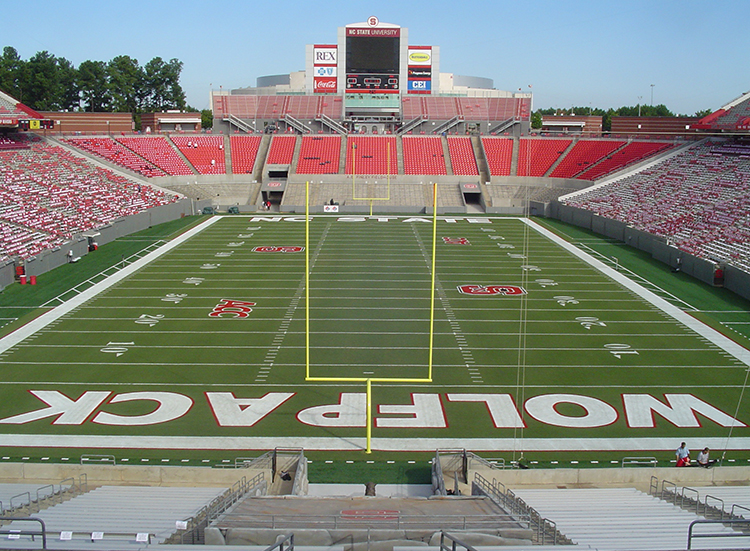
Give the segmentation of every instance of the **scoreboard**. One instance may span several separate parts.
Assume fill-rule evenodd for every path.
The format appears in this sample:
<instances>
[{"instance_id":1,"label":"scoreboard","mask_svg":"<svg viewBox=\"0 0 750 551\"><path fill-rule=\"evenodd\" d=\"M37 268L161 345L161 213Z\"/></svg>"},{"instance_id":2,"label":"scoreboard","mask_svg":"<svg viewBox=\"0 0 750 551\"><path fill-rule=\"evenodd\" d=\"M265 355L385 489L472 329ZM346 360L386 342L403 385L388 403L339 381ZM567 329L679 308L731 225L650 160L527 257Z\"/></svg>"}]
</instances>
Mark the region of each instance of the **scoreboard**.
<instances>
[{"instance_id":1,"label":"scoreboard","mask_svg":"<svg viewBox=\"0 0 750 551\"><path fill-rule=\"evenodd\" d=\"M346 26L345 87L347 92L363 92L370 91L380 93L398 93L400 89L400 71L401 31L400 27L390 26L380 26L376 17L370 17L367 22L367 26Z\"/></svg>"}]
</instances>

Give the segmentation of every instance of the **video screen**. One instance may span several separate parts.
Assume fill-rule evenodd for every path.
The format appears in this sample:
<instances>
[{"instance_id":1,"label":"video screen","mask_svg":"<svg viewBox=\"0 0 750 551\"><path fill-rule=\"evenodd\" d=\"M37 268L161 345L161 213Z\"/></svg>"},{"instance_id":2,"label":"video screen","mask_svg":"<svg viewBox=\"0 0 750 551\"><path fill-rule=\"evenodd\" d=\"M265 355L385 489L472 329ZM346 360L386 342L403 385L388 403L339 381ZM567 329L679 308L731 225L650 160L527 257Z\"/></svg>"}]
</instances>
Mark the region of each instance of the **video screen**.
<instances>
[{"instance_id":1,"label":"video screen","mask_svg":"<svg viewBox=\"0 0 750 551\"><path fill-rule=\"evenodd\" d=\"M346 73L399 73L399 59L400 37L346 37Z\"/></svg>"}]
</instances>

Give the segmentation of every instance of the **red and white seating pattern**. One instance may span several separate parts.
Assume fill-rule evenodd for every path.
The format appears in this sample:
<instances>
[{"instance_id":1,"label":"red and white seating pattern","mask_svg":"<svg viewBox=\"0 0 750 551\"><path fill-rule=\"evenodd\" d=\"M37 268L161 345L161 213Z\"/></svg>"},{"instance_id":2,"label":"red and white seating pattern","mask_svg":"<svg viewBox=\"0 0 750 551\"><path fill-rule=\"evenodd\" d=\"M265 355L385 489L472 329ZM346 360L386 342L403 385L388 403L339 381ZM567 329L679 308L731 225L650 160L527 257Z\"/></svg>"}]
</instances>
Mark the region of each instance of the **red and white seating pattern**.
<instances>
[{"instance_id":1,"label":"red and white seating pattern","mask_svg":"<svg viewBox=\"0 0 750 551\"><path fill-rule=\"evenodd\" d=\"M672 148L672 144L656 142L643 142L633 141L623 148L577 176L575 178L593 181L609 173L613 172L631 164L641 161L656 154Z\"/></svg>"},{"instance_id":2,"label":"red and white seating pattern","mask_svg":"<svg viewBox=\"0 0 750 551\"><path fill-rule=\"evenodd\" d=\"M471 139L466 137L449 136L447 140L453 173L456 175L479 175L479 173Z\"/></svg>"},{"instance_id":3,"label":"red and white seating pattern","mask_svg":"<svg viewBox=\"0 0 750 551\"><path fill-rule=\"evenodd\" d=\"M161 169L113 139L106 137L90 138L68 138L65 140L68 144L101 157L110 162L131 170L147 177L158 177L163 176L167 173Z\"/></svg>"},{"instance_id":4,"label":"red and white seating pattern","mask_svg":"<svg viewBox=\"0 0 750 551\"><path fill-rule=\"evenodd\" d=\"M572 178L607 156L625 145L624 141L594 140L582 140L577 142L550 174L550 177L565 178Z\"/></svg>"},{"instance_id":5,"label":"red and white seating pattern","mask_svg":"<svg viewBox=\"0 0 750 551\"><path fill-rule=\"evenodd\" d=\"M177 197L127 179L94 165L58 147L35 141L28 150L0 151L0 245L5 256L31 257L45 249L60 245L77 233L101 227L121 217L135 214L152 207L174 202Z\"/></svg>"},{"instance_id":6,"label":"red and white seating pattern","mask_svg":"<svg viewBox=\"0 0 750 551\"><path fill-rule=\"evenodd\" d=\"M191 168L187 166L183 160L176 152L168 141L163 136L145 136L143 137L121 137L117 139L121 144L149 161L164 171L169 175L193 175L194 173Z\"/></svg>"},{"instance_id":7,"label":"red and white seating pattern","mask_svg":"<svg viewBox=\"0 0 750 551\"><path fill-rule=\"evenodd\" d=\"M292 164L294 150L296 145L296 135L287 136L283 135L275 135L272 139L267 158L267 164L290 165Z\"/></svg>"},{"instance_id":8,"label":"red and white seating pattern","mask_svg":"<svg viewBox=\"0 0 750 551\"><path fill-rule=\"evenodd\" d=\"M299 174L337 174L339 170L341 143L341 136L303 136L296 171Z\"/></svg>"},{"instance_id":9,"label":"red and white seating pattern","mask_svg":"<svg viewBox=\"0 0 750 551\"><path fill-rule=\"evenodd\" d=\"M445 161L442 141L440 137L436 136L429 137L423 136L406 136L402 138L404 169L404 173L408 175L446 175L447 171Z\"/></svg>"},{"instance_id":10,"label":"red and white seating pattern","mask_svg":"<svg viewBox=\"0 0 750 551\"><path fill-rule=\"evenodd\" d=\"M261 141L261 136L231 136L230 141L232 168L233 174L250 174L253 172L257 156Z\"/></svg>"},{"instance_id":11,"label":"red and white seating pattern","mask_svg":"<svg viewBox=\"0 0 750 551\"><path fill-rule=\"evenodd\" d=\"M599 215L624 222L639 229L665 238L681 250L702 258L726 261L746 271L750 271L750 157L734 154L722 153L722 149L709 142L694 147L642 172L574 196L564 201L569 205L589 210Z\"/></svg>"},{"instance_id":12,"label":"red and white seating pattern","mask_svg":"<svg viewBox=\"0 0 750 551\"><path fill-rule=\"evenodd\" d=\"M537 177L543 176L571 144L572 139L551 139L529 138L521 138L519 144L517 175Z\"/></svg>"},{"instance_id":13,"label":"red and white seating pattern","mask_svg":"<svg viewBox=\"0 0 750 551\"><path fill-rule=\"evenodd\" d=\"M397 142L395 137L387 136L349 136L347 143L346 166L346 174L363 175L398 175L397 148Z\"/></svg>"},{"instance_id":14,"label":"red and white seating pattern","mask_svg":"<svg viewBox=\"0 0 750 551\"><path fill-rule=\"evenodd\" d=\"M180 151L197 171L200 174L226 174L225 159L224 140L223 136L215 135L195 135L193 136L172 136L171 140Z\"/></svg>"},{"instance_id":15,"label":"red and white seating pattern","mask_svg":"<svg viewBox=\"0 0 750 551\"><path fill-rule=\"evenodd\" d=\"M483 137L482 141L491 176L510 176L513 150L513 140L506 138Z\"/></svg>"}]
</instances>

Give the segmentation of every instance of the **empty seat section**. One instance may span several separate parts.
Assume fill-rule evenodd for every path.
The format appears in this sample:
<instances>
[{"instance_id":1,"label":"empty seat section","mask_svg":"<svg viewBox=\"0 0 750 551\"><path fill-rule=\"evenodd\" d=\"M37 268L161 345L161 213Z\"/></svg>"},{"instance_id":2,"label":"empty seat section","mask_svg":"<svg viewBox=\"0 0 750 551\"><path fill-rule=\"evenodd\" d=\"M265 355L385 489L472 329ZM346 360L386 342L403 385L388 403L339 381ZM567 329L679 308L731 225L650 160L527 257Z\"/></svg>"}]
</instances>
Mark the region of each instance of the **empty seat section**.
<instances>
[{"instance_id":1,"label":"empty seat section","mask_svg":"<svg viewBox=\"0 0 750 551\"><path fill-rule=\"evenodd\" d=\"M489 109L488 98L474 97L467 97L465 98L457 98L461 113L466 121L489 121Z\"/></svg>"},{"instance_id":2,"label":"empty seat section","mask_svg":"<svg viewBox=\"0 0 750 551\"><path fill-rule=\"evenodd\" d=\"M671 148L671 144L655 142L634 142L628 144L623 148L577 176L578 179L583 179L592 181L626 166L640 161Z\"/></svg>"},{"instance_id":3,"label":"empty seat section","mask_svg":"<svg viewBox=\"0 0 750 551\"><path fill-rule=\"evenodd\" d=\"M285 102L288 97L282 96L258 96L257 109L257 117L261 119L279 119L284 113Z\"/></svg>"},{"instance_id":4,"label":"empty seat section","mask_svg":"<svg viewBox=\"0 0 750 551\"><path fill-rule=\"evenodd\" d=\"M423 115L423 110L421 102L422 97L414 96L406 96L402 98L402 116L404 121L407 122Z\"/></svg>"},{"instance_id":5,"label":"empty seat section","mask_svg":"<svg viewBox=\"0 0 750 551\"><path fill-rule=\"evenodd\" d=\"M572 139L521 138L519 144L518 164L517 173L518 176L527 176L538 177L543 176L572 143Z\"/></svg>"},{"instance_id":6,"label":"empty seat section","mask_svg":"<svg viewBox=\"0 0 750 551\"><path fill-rule=\"evenodd\" d=\"M441 137L407 136L402 139L404 166L404 170L405 174L414 175L446 175L447 174Z\"/></svg>"},{"instance_id":7,"label":"empty seat section","mask_svg":"<svg viewBox=\"0 0 750 551\"><path fill-rule=\"evenodd\" d=\"M315 119L318 115L318 104L320 97L318 96L289 96L285 108L285 114L288 114L297 119Z\"/></svg>"},{"instance_id":8,"label":"empty seat section","mask_svg":"<svg viewBox=\"0 0 750 551\"><path fill-rule=\"evenodd\" d=\"M350 136L347 143L346 174L367 175L395 175L398 171L396 138L385 136Z\"/></svg>"},{"instance_id":9,"label":"empty seat section","mask_svg":"<svg viewBox=\"0 0 750 551\"><path fill-rule=\"evenodd\" d=\"M256 159L261 141L261 136L231 136L230 140L232 167L233 174L249 174L253 172Z\"/></svg>"},{"instance_id":10,"label":"empty seat section","mask_svg":"<svg viewBox=\"0 0 750 551\"><path fill-rule=\"evenodd\" d=\"M489 121L503 121L512 118L528 118L530 111L530 98L487 98Z\"/></svg>"},{"instance_id":11,"label":"empty seat section","mask_svg":"<svg viewBox=\"0 0 750 551\"><path fill-rule=\"evenodd\" d=\"M425 96L422 100L423 105L426 107L426 113L431 120L448 120L456 117L459 113L458 109L457 98L453 97Z\"/></svg>"},{"instance_id":12,"label":"empty seat section","mask_svg":"<svg viewBox=\"0 0 750 551\"><path fill-rule=\"evenodd\" d=\"M626 143L621 141L597 140L579 140L571 150L560 163L555 168L550 175L550 177L571 178L575 176L623 146Z\"/></svg>"},{"instance_id":13,"label":"empty seat section","mask_svg":"<svg viewBox=\"0 0 750 551\"><path fill-rule=\"evenodd\" d=\"M482 142L489 167L491 176L506 176L510 175L513 149L513 140L509 138L482 137Z\"/></svg>"},{"instance_id":14,"label":"empty seat section","mask_svg":"<svg viewBox=\"0 0 750 551\"><path fill-rule=\"evenodd\" d=\"M471 139L467 137L448 137L447 139L453 173L456 175L478 175L479 173Z\"/></svg>"},{"instance_id":15,"label":"empty seat section","mask_svg":"<svg viewBox=\"0 0 750 551\"><path fill-rule=\"evenodd\" d=\"M87 151L105 159L110 162L139 173L147 177L156 177L166 175L165 171L156 166L152 163L132 151L115 140L108 137L100 138L69 138L65 140L68 144L83 150Z\"/></svg>"},{"instance_id":16,"label":"empty seat section","mask_svg":"<svg viewBox=\"0 0 750 551\"><path fill-rule=\"evenodd\" d=\"M336 174L339 170L339 166L341 143L341 136L303 136L296 171L299 174Z\"/></svg>"},{"instance_id":17,"label":"empty seat section","mask_svg":"<svg viewBox=\"0 0 750 551\"><path fill-rule=\"evenodd\" d=\"M226 174L225 160L224 141L223 136L216 135L217 136L173 136L171 139L174 144L200 174Z\"/></svg>"},{"instance_id":18,"label":"empty seat section","mask_svg":"<svg viewBox=\"0 0 750 551\"><path fill-rule=\"evenodd\" d=\"M164 137L157 136L155 137L121 137L117 139L120 143L146 159L163 170L169 175L191 175L195 173L191 170L177 153L172 146Z\"/></svg>"},{"instance_id":19,"label":"empty seat section","mask_svg":"<svg viewBox=\"0 0 750 551\"><path fill-rule=\"evenodd\" d=\"M272 140L267 158L267 164L291 165L296 141L296 136L293 135L289 136L274 135Z\"/></svg>"}]
</instances>

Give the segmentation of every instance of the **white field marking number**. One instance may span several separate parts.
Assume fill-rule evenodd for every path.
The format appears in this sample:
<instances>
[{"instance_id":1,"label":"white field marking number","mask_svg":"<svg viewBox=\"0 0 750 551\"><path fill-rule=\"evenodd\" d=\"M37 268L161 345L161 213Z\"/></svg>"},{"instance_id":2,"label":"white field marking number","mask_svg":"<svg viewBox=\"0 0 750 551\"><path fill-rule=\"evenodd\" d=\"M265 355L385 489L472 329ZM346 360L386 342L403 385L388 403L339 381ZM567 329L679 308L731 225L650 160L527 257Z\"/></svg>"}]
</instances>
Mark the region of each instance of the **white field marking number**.
<instances>
[{"instance_id":1,"label":"white field marking number","mask_svg":"<svg viewBox=\"0 0 750 551\"><path fill-rule=\"evenodd\" d=\"M117 357L122 355L129 350L128 349L127 346L134 346L135 342L109 342L104 348L100 349L101 352L106 353L113 353Z\"/></svg>"},{"instance_id":2,"label":"white field marking number","mask_svg":"<svg viewBox=\"0 0 750 551\"><path fill-rule=\"evenodd\" d=\"M171 293L164 296L166 297L160 300L168 302L172 302L176 304L180 302L189 295L185 294L181 294Z\"/></svg>"},{"instance_id":3,"label":"white field marking number","mask_svg":"<svg viewBox=\"0 0 750 551\"><path fill-rule=\"evenodd\" d=\"M146 314L142 314L138 319L134 320L135 323L143 325L147 325L151 327L158 323L161 320L165 318L163 314L152 315Z\"/></svg>"},{"instance_id":4,"label":"white field marking number","mask_svg":"<svg viewBox=\"0 0 750 551\"><path fill-rule=\"evenodd\" d=\"M556 286L559 284L558 283L551 279L536 279L535 282L539 284L541 287L545 288L551 286Z\"/></svg>"},{"instance_id":5,"label":"white field marking number","mask_svg":"<svg viewBox=\"0 0 750 551\"><path fill-rule=\"evenodd\" d=\"M557 296L553 297L560 305L564 306L568 304L579 304L579 301L574 298L576 297L568 296Z\"/></svg>"},{"instance_id":6,"label":"white field marking number","mask_svg":"<svg viewBox=\"0 0 750 551\"><path fill-rule=\"evenodd\" d=\"M605 327L607 325L598 318L594 317L587 317L579 317L575 318L585 329L590 330L592 326Z\"/></svg>"},{"instance_id":7,"label":"white field marking number","mask_svg":"<svg viewBox=\"0 0 750 551\"><path fill-rule=\"evenodd\" d=\"M604 347L614 356L619 359L621 359L622 355L628 354L633 355L637 355L640 353L636 350L632 350L630 345L626 344L614 343L609 344L605 344Z\"/></svg>"}]
</instances>

